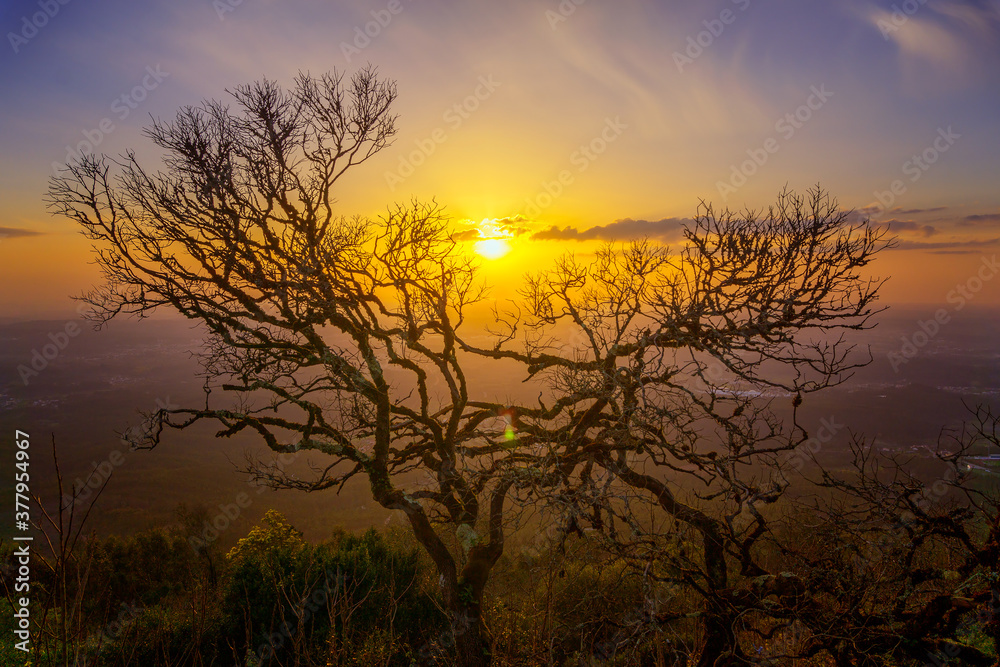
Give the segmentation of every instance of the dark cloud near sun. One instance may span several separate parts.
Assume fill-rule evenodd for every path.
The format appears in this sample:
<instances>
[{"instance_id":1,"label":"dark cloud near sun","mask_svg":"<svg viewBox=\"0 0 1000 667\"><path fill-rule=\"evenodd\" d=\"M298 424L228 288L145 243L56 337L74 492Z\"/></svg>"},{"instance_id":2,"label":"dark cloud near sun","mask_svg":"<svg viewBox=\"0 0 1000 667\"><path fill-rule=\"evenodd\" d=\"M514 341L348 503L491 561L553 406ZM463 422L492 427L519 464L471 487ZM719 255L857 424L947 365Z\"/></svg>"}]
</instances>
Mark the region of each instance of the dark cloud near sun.
<instances>
[{"instance_id":1,"label":"dark cloud near sun","mask_svg":"<svg viewBox=\"0 0 1000 667\"><path fill-rule=\"evenodd\" d=\"M514 237L519 237L532 232L526 225L527 220L519 214L514 216L498 219L493 221L494 224Z\"/></svg>"},{"instance_id":2,"label":"dark cloud near sun","mask_svg":"<svg viewBox=\"0 0 1000 667\"><path fill-rule=\"evenodd\" d=\"M473 220L464 220L458 223L458 229L450 235L454 241L475 241L492 238L502 238L507 239L520 237L530 233L530 229L525 225L526 219L520 215L516 215L503 218L483 220L481 223Z\"/></svg>"},{"instance_id":3,"label":"dark cloud near sun","mask_svg":"<svg viewBox=\"0 0 1000 667\"><path fill-rule=\"evenodd\" d=\"M477 229L467 229L452 233L451 238L455 241L466 241L477 240L482 237Z\"/></svg>"},{"instance_id":4,"label":"dark cloud near sun","mask_svg":"<svg viewBox=\"0 0 1000 667\"><path fill-rule=\"evenodd\" d=\"M584 241L596 240L607 241L619 241L643 238L652 238L665 241L679 240L682 236L682 229L692 220L684 218L667 218L656 221L640 220L625 218L606 225L601 225L582 230L569 226L561 229L555 226L534 233L532 238L536 240L561 240Z\"/></svg>"}]
</instances>

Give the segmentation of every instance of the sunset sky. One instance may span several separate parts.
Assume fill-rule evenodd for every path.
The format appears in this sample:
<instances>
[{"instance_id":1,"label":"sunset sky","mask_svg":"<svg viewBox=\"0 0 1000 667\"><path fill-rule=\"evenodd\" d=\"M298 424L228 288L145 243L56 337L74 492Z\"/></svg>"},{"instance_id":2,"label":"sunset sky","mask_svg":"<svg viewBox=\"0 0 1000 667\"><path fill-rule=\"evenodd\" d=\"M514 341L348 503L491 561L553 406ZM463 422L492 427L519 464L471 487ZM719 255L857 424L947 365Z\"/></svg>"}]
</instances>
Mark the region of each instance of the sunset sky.
<instances>
[{"instance_id":1,"label":"sunset sky","mask_svg":"<svg viewBox=\"0 0 1000 667\"><path fill-rule=\"evenodd\" d=\"M225 90L266 76L288 86L297 72L353 71L369 62L398 84L399 132L393 145L342 181L337 195L344 214L376 215L393 202L435 197L459 222L492 220L498 234L511 234L509 254L485 262L494 278L534 267L559 251L591 252L598 241L648 236L670 242L702 199L721 207L764 207L784 185L802 191L819 181L847 208L863 209L900 236L900 247L884 256L875 272L893 277L884 294L891 303L940 303L1000 248L1000 1L939 0L812 2L740 0L689 3L592 0L504 1L387 0L359 1L195 0L151 1L5 0L0 11L5 40L0 61L0 202L0 317L50 317L73 311L69 298L98 280L86 242L68 220L50 217L42 201L52 169L85 141L112 155L133 148L148 165L156 166L157 154L140 134L141 127L205 98L226 98ZM983 284L978 303L1000 304L1000 280Z\"/></svg>"}]
</instances>

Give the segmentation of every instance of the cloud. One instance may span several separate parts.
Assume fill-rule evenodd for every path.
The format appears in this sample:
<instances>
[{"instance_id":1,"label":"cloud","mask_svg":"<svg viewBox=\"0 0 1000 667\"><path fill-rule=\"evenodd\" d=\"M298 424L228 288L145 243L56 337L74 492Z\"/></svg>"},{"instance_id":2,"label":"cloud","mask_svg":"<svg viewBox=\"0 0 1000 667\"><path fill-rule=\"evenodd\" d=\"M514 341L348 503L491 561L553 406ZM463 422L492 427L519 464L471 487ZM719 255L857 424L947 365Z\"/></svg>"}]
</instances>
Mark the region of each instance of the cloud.
<instances>
[{"instance_id":1,"label":"cloud","mask_svg":"<svg viewBox=\"0 0 1000 667\"><path fill-rule=\"evenodd\" d=\"M995 245L1000 243L1000 238L993 238L991 239L980 239L965 241L950 241L927 243L916 241L904 240L897 243L892 249L897 250L939 251L937 254L944 254L944 250L951 254L959 254L962 249L966 252L975 252L982 248Z\"/></svg>"},{"instance_id":2,"label":"cloud","mask_svg":"<svg viewBox=\"0 0 1000 667\"><path fill-rule=\"evenodd\" d=\"M965 64L967 53L961 40L949 30L933 21L918 17L913 17L907 29L891 32L890 36L896 43L904 55L923 62L928 65L950 71L961 71Z\"/></svg>"},{"instance_id":3,"label":"cloud","mask_svg":"<svg viewBox=\"0 0 1000 667\"><path fill-rule=\"evenodd\" d=\"M1000 222L1000 213L992 213L988 214L978 214L968 215L957 222L958 226L971 226L976 224L994 222Z\"/></svg>"},{"instance_id":4,"label":"cloud","mask_svg":"<svg viewBox=\"0 0 1000 667\"><path fill-rule=\"evenodd\" d=\"M851 213L849 220L853 222L860 222L867 218L871 218L875 221L884 216L918 216L942 212L948 210L948 206L942 206L927 208L915 208L905 209L898 207L887 209L877 204L873 204L854 209ZM885 223L894 222L900 222L896 218L885 221Z\"/></svg>"},{"instance_id":5,"label":"cloud","mask_svg":"<svg viewBox=\"0 0 1000 667\"><path fill-rule=\"evenodd\" d=\"M44 233L36 231L22 228L6 227L0 227L0 239L9 238L15 238L42 235Z\"/></svg>"},{"instance_id":6,"label":"cloud","mask_svg":"<svg viewBox=\"0 0 1000 667\"><path fill-rule=\"evenodd\" d=\"M523 216L517 213L516 215L492 220L492 223L499 229L503 230L504 234L509 236L518 237L530 233L531 230L524 224L528 220Z\"/></svg>"},{"instance_id":7,"label":"cloud","mask_svg":"<svg viewBox=\"0 0 1000 667\"><path fill-rule=\"evenodd\" d=\"M578 241L601 240L630 240L642 238L654 238L667 241L680 239L684 225L691 220L683 218L667 218L657 221L640 220L625 218L606 225L601 225L582 230L568 226L562 229L555 226L535 233L532 238L536 240L569 240Z\"/></svg>"},{"instance_id":8,"label":"cloud","mask_svg":"<svg viewBox=\"0 0 1000 667\"><path fill-rule=\"evenodd\" d=\"M892 210L891 212L903 215L918 215L922 214L940 212L948 209L947 205L922 209L901 209L897 208Z\"/></svg>"},{"instance_id":9,"label":"cloud","mask_svg":"<svg viewBox=\"0 0 1000 667\"><path fill-rule=\"evenodd\" d=\"M950 2L939 2L933 5L934 11L953 20L953 22L985 38L990 38L995 32L1000 15L1000 6L996 2L972 3L954 0Z\"/></svg>"},{"instance_id":10,"label":"cloud","mask_svg":"<svg viewBox=\"0 0 1000 667\"><path fill-rule=\"evenodd\" d=\"M488 219L478 222L471 220L464 220L459 223L460 229L451 234L451 238L455 241L476 241L489 238L502 238L507 239L516 238L531 232L523 223L527 220L519 214L518 215L494 219Z\"/></svg>"},{"instance_id":11,"label":"cloud","mask_svg":"<svg viewBox=\"0 0 1000 667\"><path fill-rule=\"evenodd\" d=\"M983 62L982 54L993 51L1000 26L1000 10L995 2L982 3L965 0L942 1L926 5L922 2L916 11L903 12L894 4L891 12L876 6L868 14L869 20L880 32L885 39L897 47L904 77L910 87L926 91L970 84L976 71L990 66Z\"/></svg>"},{"instance_id":12,"label":"cloud","mask_svg":"<svg viewBox=\"0 0 1000 667\"><path fill-rule=\"evenodd\" d=\"M482 237L477 229L467 229L452 233L451 238L455 241L465 241L478 240Z\"/></svg>"},{"instance_id":13,"label":"cloud","mask_svg":"<svg viewBox=\"0 0 1000 667\"><path fill-rule=\"evenodd\" d=\"M934 227L930 225L925 225L912 221L907 221L895 219L891 219L881 223L894 232L915 232L920 234L925 237L933 236L938 230Z\"/></svg>"}]
</instances>

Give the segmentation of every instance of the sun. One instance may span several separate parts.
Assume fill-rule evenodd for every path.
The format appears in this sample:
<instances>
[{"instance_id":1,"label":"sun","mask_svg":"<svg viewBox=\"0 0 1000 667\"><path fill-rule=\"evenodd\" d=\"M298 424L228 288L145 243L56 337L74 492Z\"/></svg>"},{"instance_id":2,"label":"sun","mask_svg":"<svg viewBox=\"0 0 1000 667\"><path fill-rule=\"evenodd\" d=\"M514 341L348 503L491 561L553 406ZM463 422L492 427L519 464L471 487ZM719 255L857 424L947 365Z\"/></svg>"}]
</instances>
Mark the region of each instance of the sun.
<instances>
[{"instance_id":1,"label":"sun","mask_svg":"<svg viewBox=\"0 0 1000 667\"><path fill-rule=\"evenodd\" d=\"M511 251L509 240L513 235L511 231L498 224L497 220L485 219L478 226L479 240L474 243L475 252L486 259L495 260L504 256Z\"/></svg>"},{"instance_id":2,"label":"sun","mask_svg":"<svg viewBox=\"0 0 1000 667\"><path fill-rule=\"evenodd\" d=\"M499 238L488 238L476 242L474 248L477 253L487 259L494 260L501 258L510 251L510 245L505 239Z\"/></svg>"}]
</instances>

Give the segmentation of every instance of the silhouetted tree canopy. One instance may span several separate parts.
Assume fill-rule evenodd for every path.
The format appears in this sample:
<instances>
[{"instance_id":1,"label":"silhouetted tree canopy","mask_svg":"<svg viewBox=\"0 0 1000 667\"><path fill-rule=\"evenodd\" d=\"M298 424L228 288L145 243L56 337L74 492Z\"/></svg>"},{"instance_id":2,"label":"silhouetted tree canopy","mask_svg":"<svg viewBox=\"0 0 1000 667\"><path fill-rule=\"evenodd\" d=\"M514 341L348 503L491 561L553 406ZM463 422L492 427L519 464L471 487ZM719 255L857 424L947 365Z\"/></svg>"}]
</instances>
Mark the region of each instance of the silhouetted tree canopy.
<instances>
[{"instance_id":1,"label":"silhouetted tree canopy","mask_svg":"<svg viewBox=\"0 0 1000 667\"><path fill-rule=\"evenodd\" d=\"M165 432L207 420L220 424L219 436L255 431L273 452L313 451L313 477L295 478L261 458L250 461L249 473L276 488L339 489L355 475L367 479L376 502L402 512L437 570L452 629L437 644L453 643L461 666L489 663L489 640L481 616L485 587L521 508L544 507L555 514L562 535L590 533L651 580L682 586L697 597L706 640L701 665L746 661L739 633L804 618L811 582L787 576L773 563L775 506L789 485L789 455L810 436L798 419L809 394L842 382L871 358L847 334L870 327L881 281L868 275L866 265L890 244L884 229L843 209L818 186L802 196L786 189L766 211L717 211L704 202L677 249L645 241L603 245L592 258L567 257L526 277L516 300L495 304L489 332L471 325L469 315L488 294L443 210L434 203L393 204L379 219L343 215L333 197L338 178L388 145L395 134L395 87L368 68L345 80L340 74L300 75L290 91L266 80L231 91L232 107L213 101L182 109L173 121L156 121L145 133L164 153L162 172L148 169L131 152L117 159L91 156L69 166L49 187L52 209L77 221L94 244L105 282L85 296L99 324L124 313L142 317L162 307L201 323L208 335L202 357L206 396L204 405L158 410L138 445L152 448ZM523 397L496 396L488 372L469 373L470 362L520 370L526 388ZM690 614L653 613L657 624Z\"/></svg>"}]
</instances>

